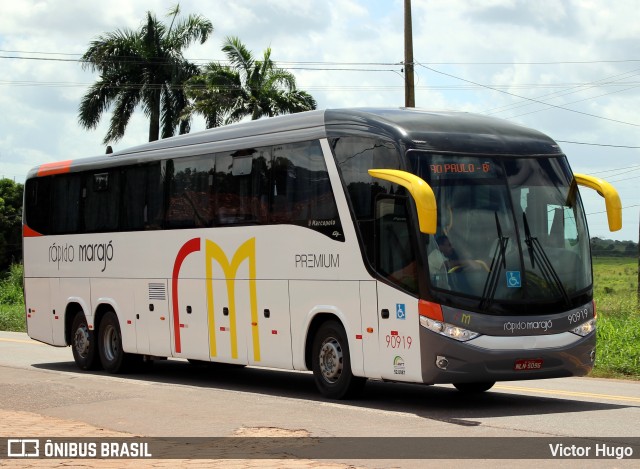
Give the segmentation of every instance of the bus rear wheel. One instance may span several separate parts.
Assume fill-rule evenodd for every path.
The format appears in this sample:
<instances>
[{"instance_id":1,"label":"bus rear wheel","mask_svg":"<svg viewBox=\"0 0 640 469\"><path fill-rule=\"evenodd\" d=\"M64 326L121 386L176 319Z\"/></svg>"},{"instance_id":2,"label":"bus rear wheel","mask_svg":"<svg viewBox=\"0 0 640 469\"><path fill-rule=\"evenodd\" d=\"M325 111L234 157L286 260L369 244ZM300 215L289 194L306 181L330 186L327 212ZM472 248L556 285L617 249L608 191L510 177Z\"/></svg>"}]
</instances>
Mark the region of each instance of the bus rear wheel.
<instances>
[{"instance_id":1,"label":"bus rear wheel","mask_svg":"<svg viewBox=\"0 0 640 469\"><path fill-rule=\"evenodd\" d=\"M495 382L475 382L473 383L455 383L453 384L456 389L461 392L471 394L480 393L484 392L488 390L495 385Z\"/></svg>"},{"instance_id":2,"label":"bus rear wheel","mask_svg":"<svg viewBox=\"0 0 640 469\"><path fill-rule=\"evenodd\" d=\"M100 363L99 356L97 352L96 339L94 332L89 329L85 316L82 312L78 312L75 316L72 323L71 338L71 344L73 356L76 364L81 370L91 370L99 368Z\"/></svg>"},{"instance_id":3,"label":"bus rear wheel","mask_svg":"<svg viewBox=\"0 0 640 469\"><path fill-rule=\"evenodd\" d=\"M365 378L352 375L348 341L344 329L341 324L335 321L328 321L321 325L314 339L312 351L312 368L316 385L320 392L326 397L333 399L342 399L354 397L361 391L366 381Z\"/></svg>"},{"instance_id":4,"label":"bus rear wheel","mask_svg":"<svg viewBox=\"0 0 640 469\"><path fill-rule=\"evenodd\" d=\"M98 347L101 362L104 369L111 373L120 373L126 371L130 360L129 354L125 353L122 347L122 337L119 323L116 314L112 311L108 311L103 317L100 323Z\"/></svg>"}]
</instances>

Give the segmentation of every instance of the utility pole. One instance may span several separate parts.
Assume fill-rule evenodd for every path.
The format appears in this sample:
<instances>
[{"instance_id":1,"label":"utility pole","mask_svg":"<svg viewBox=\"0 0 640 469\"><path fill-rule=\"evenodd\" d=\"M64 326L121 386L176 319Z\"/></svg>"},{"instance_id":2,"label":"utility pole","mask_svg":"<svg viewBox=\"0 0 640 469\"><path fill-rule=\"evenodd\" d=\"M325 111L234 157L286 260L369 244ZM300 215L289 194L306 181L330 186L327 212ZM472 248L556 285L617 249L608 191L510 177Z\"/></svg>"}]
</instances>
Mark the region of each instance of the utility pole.
<instances>
[{"instance_id":1,"label":"utility pole","mask_svg":"<svg viewBox=\"0 0 640 469\"><path fill-rule=\"evenodd\" d=\"M415 107L414 71L412 31L411 0L404 0L404 60L405 82L405 107Z\"/></svg>"}]
</instances>

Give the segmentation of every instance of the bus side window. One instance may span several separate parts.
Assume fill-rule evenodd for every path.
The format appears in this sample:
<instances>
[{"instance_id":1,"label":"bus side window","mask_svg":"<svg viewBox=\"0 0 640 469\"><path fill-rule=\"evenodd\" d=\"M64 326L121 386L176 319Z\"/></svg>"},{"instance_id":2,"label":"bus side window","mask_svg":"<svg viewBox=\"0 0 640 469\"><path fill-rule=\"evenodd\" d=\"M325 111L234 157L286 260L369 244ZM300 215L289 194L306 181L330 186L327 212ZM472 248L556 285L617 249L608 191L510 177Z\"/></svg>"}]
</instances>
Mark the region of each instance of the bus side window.
<instances>
[{"instance_id":1,"label":"bus side window","mask_svg":"<svg viewBox=\"0 0 640 469\"><path fill-rule=\"evenodd\" d=\"M24 212L27 217L24 222L28 227L43 235L51 234L50 219L51 212L50 207L51 199L49 196L51 189L52 177L41 177L28 180L25 187L25 210Z\"/></svg>"},{"instance_id":2,"label":"bus side window","mask_svg":"<svg viewBox=\"0 0 640 469\"><path fill-rule=\"evenodd\" d=\"M213 216L211 202L211 180L210 175L213 170L213 155L204 155L195 157L175 159L167 161L165 165L165 184L167 184L168 196L166 216L166 224L168 228L184 228L207 227L212 225Z\"/></svg>"},{"instance_id":3,"label":"bus side window","mask_svg":"<svg viewBox=\"0 0 640 469\"><path fill-rule=\"evenodd\" d=\"M79 232L80 226L80 206L82 190L82 178L80 174L66 174L52 177L51 182L51 195L50 234L63 234Z\"/></svg>"},{"instance_id":4,"label":"bus side window","mask_svg":"<svg viewBox=\"0 0 640 469\"><path fill-rule=\"evenodd\" d=\"M160 163L145 164L147 165L127 167L123 169L122 198L121 229L125 231L158 229L162 227L162 187Z\"/></svg>"},{"instance_id":5,"label":"bus side window","mask_svg":"<svg viewBox=\"0 0 640 469\"><path fill-rule=\"evenodd\" d=\"M268 221L267 205L268 191L268 177L267 172L271 157L271 148L252 148L228 152L218 153L215 157L215 168L213 180L214 191L213 204L215 215L215 224L219 226L241 224L262 224Z\"/></svg>"},{"instance_id":6,"label":"bus side window","mask_svg":"<svg viewBox=\"0 0 640 469\"><path fill-rule=\"evenodd\" d=\"M120 201L120 172L116 170L105 171L86 173L84 192L84 223L86 232L97 232L114 231L118 230Z\"/></svg>"},{"instance_id":7,"label":"bus side window","mask_svg":"<svg viewBox=\"0 0 640 469\"><path fill-rule=\"evenodd\" d=\"M411 239L411 232L407 215L407 197L383 197L377 200L376 209L376 267L379 272L395 283L412 292L416 292L418 288L417 277L417 266Z\"/></svg>"},{"instance_id":8,"label":"bus side window","mask_svg":"<svg viewBox=\"0 0 640 469\"><path fill-rule=\"evenodd\" d=\"M347 189L347 196L356 219L361 241L365 252L371 266L375 267L376 263L375 240L374 236L375 226L375 207L376 199L380 195L397 193L399 186L390 182L372 178L367 171L375 168L400 169L398 151L393 143L379 139L359 137L341 137L332 140L332 146L344 184Z\"/></svg>"},{"instance_id":9,"label":"bus side window","mask_svg":"<svg viewBox=\"0 0 640 469\"><path fill-rule=\"evenodd\" d=\"M271 203L270 220L272 224L289 223L307 227L315 230L340 241L344 239L334 196L321 147L318 141L310 141L276 146L273 150L273 160L271 168Z\"/></svg>"}]
</instances>

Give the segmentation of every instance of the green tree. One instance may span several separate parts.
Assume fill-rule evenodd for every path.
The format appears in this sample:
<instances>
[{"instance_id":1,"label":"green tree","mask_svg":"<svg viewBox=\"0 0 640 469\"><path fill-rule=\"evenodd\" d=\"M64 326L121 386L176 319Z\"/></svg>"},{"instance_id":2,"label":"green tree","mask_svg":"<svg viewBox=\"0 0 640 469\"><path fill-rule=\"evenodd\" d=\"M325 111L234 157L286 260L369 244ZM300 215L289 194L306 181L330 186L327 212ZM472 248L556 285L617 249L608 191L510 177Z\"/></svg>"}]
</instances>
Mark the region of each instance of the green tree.
<instances>
[{"instance_id":1,"label":"green tree","mask_svg":"<svg viewBox=\"0 0 640 469\"><path fill-rule=\"evenodd\" d=\"M185 91L191 102L185 109L184 115L185 119L190 120L193 114L200 114L205 118L206 128L217 127L234 122L231 114L241 102L243 97L242 90L242 85L238 71L231 67L212 62L207 64L201 74L190 79L186 84ZM234 119L238 121L242 117Z\"/></svg>"},{"instance_id":2,"label":"green tree","mask_svg":"<svg viewBox=\"0 0 640 469\"><path fill-rule=\"evenodd\" d=\"M226 66L215 63L208 64L201 75L191 78L187 83L186 93L193 102L186 110L186 116L196 113L203 115L208 128L239 121L245 117L255 120L260 118L311 110L317 107L315 99L305 91L297 89L294 74L277 67L271 56L271 49L267 48L263 53L263 60L256 60L251 53L237 37L228 37L222 48L232 66Z\"/></svg>"},{"instance_id":3,"label":"green tree","mask_svg":"<svg viewBox=\"0 0 640 469\"><path fill-rule=\"evenodd\" d=\"M79 109L79 123L87 129L95 129L104 113L113 105L113 112L104 143L115 142L124 136L125 130L135 109L140 105L149 120L149 141L173 136L178 127L181 134L189 131L189 121L179 119L187 103L183 86L186 81L199 73L198 67L183 57L183 50L196 40L203 44L214 30L211 22L199 15L190 15L185 19L178 19L179 4L167 14L172 20L168 26L158 21L153 13L147 12L146 20L138 31L126 29L104 34L92 42L82 58L83 67L99 72L100 77L83 97Z\"/></svg>"},{"instance_id":4,"label":"green tree","mask_svg":"<svg viewBox=\"0 0 640 469\"><path fill-rule=\"evenodd\" d=\"M23 185L15 182L9 179L0 179L0 271L5 272L13 262L20 262L22 258L22 235L21 231L22 223L22 217Z\"/></svg>"}]
</instances>

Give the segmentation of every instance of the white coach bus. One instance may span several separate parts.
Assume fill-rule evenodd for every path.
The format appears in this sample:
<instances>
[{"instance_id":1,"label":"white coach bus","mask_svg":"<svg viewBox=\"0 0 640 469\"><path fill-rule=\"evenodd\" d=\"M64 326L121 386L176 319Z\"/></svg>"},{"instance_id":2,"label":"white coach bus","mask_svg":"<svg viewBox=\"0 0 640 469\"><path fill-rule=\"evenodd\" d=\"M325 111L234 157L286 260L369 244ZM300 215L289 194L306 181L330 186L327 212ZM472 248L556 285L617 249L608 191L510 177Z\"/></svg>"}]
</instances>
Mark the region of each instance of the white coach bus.
<instances>
[{"instance_id":1,"label":"white coach bus","mask_svg":"<svg viewBox=\"0 0 640 469\"><path fill-rule=\"evenodd\" d=\"M577 184L598 190L605 198L611 230L621 227L621 205L615 189L600 179L572 173L564 154L553 140L539 132L496 119L469 114L399 109L345 109L316 111L238 124L149 143L132 149L96 157L43 164L31 170L26 180L23 221L26 319L29 337L56 346L71 346L78 367L119 373L142 361L171 357L200 361L312 371L319 390L330 399L351 397L370 379L430 384L451 383L461 391L482 392L498 381L586 375L594 363L596 318L588 231Z\"/></svg>"}]
</instances>

